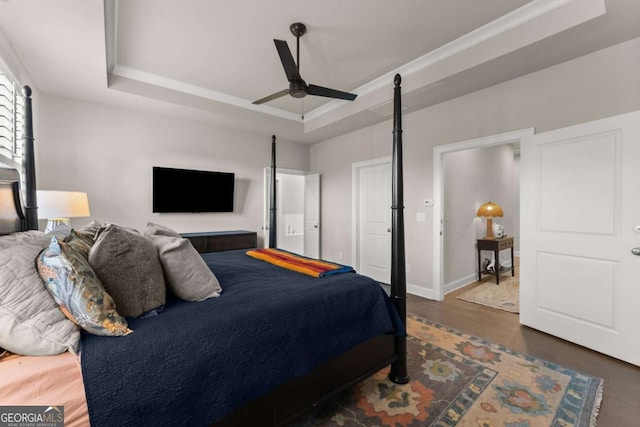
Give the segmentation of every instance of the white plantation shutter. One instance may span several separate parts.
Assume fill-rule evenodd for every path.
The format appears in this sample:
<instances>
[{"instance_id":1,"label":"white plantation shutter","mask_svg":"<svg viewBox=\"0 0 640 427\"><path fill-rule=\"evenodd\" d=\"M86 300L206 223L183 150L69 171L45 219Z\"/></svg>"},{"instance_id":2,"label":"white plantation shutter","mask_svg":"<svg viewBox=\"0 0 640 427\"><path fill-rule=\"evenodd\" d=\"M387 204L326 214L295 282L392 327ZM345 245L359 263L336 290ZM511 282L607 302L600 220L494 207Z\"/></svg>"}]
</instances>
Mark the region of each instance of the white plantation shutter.
<instances>
[{"instance_id":1,"label":"white plantation shutter","mask_svg":"<svg viewBox=\"0 0 640 427\"><path fill-rule=\"evenodd\" d=\"M22 146L22 131L24 112L24 100L20 93L19 87L9 74L4 72L0 66L0 163L21 170Z\"/></svg>"}]
</instances>

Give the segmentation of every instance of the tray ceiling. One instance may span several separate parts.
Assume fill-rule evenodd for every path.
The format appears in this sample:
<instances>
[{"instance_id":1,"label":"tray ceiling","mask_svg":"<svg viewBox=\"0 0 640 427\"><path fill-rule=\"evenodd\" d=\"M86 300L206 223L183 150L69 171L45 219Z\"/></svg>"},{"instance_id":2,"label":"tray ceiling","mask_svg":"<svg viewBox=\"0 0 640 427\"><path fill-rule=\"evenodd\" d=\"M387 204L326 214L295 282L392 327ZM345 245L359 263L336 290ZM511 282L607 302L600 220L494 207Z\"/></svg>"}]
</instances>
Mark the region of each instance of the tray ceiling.
<instances>
[{"instance_id":1,"label":"tray ceiling","mask_svg":"<svg viewBox=\"0 0 640 427\"><path fill-rule=\"evenodd\" d=\"M208 0L101 0L6 0L1 3L0 26L18 56L8 60L22 62L34 82L43 92L115 105L121 105L259 132L279 133L289 140L310 143L388 119L386 104L391 99L393 74L402 73L405 108L409 112L639 36L640 2L621 0L430 0L342 0L304 1L298 0L221 2ZM286 97L258 106L251 102L288 86L272 39L285 39L295 56L295 39L288 30L292 22L304 22L309 29L300 42L300 71L306 82L359 94L354 103L310 96L300 99Z\"/></svg>"}]
</instances>

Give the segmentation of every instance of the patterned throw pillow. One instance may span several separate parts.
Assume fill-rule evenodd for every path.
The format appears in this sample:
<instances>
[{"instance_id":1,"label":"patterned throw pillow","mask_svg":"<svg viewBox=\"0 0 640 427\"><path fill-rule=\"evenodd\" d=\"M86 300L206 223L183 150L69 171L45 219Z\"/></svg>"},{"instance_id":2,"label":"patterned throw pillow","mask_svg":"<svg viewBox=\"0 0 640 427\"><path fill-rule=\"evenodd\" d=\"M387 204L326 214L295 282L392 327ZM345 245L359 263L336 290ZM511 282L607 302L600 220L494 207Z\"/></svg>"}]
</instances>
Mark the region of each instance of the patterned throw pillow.
<instances>
[{"instance_id":1,"label":"patterned throw pillow","mask_svg":"<svg viewBox=\"0 0 640 427\"><path fill-rule=\"evenodd\" d=\"M94 220L90 222L90 223L83 226L78 229L74 230L79 234L85 235L88 237L93 241L95 241L97 233L102 226L98 221Z\"/></svg>"},{"instance_id":2,"label":"patterned throw pillow","mask_svg":"<svg viewBox=\"0 0 640 427\"><path fill-rule=\"evenodd\" d=\"M126 320L118 314L114 301L105 290L88 262L77 250L53 237L49 246L40 253L36 259L37 269L47 288L64 314L87 332L96 335L119 336L128 334L132 332L127 326Z\"/></svg>"},{"instance_id":3,"label":"patterned throw pillow","mask_svg":"<svg viewBox=\"0 0 640 427\"><path fill-rule=\"evenodd\" d=\"M97 233L103 227L97 221L93 220L92 222L78 229L71 230L68 236L64 239L65 243L69 244L75 249L81 252L84 258L88 259L88 255L91 248L94 245Z\"/></svg>"},{"instance_id":4,"label":"patterned throw pillow","mask_svg":"<svg viewBox=\"0 0 640 427\"><path fill-rule=\"evenodd\" d=\"M75 230L71 230L69 235L64 239L64 243L71 247L80 254L86 259L88 259L89 252L94 243L93 239L86 234L79 233Z\"/></svg>"}]
</instances>

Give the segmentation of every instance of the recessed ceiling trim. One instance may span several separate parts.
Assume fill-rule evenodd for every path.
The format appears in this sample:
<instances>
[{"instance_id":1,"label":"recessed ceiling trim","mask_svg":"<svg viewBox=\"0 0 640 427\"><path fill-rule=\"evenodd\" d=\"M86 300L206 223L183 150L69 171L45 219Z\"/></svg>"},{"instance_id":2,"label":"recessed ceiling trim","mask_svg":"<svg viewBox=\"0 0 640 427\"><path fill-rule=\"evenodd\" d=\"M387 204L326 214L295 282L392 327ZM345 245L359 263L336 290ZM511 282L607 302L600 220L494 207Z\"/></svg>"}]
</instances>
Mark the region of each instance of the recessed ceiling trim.
<instances>
[{"instance_id":1,"label":"recessed ceiling trim","mask_svg":"<svg viewBox=\"0 0 640 427\"><path fill-rule=\"evenodd\" d=\"M535 0L498 18L446 44L377 78L351 91L362 96L388 86L395 74L399 73L405 77L422 70L434 64L459 53L482 42L500 35L524 23L528 22L577 0ZM338 108L344 104L337 101L331 101L306 114L306 119L311 120Z\"/></svg>"},{"instance_id":2,"label":"recessed ceiling trim","mask_svg":"<svg viewBox=\"0 0 640 427\"><path fill-rule=\"evenodd\" d=\"M385 117L388 117L394 114L394 109L393 100L389 100L380 104L369 109L369 111L379 114ZM408 109L407 105L401 104L401 111L404 111Z\"/></svg>"},{"instance_id":3,"label":"recessed ceiling trim","mask_svg":"<svg viewBox=\"0 0 640 427\"><path fill-rule=\"evenodd\" d=\"M254 105L248 100L219 92L173 79L140 70L116 64L113 69L112 74L125 78L176 91L191 95L242 108L272 115L273 116L293 121L302 123L302 118L300 115L265 105Z\"/></svg>"},{"instance_id":4,"label":"recessed ceiling trim","mask_svg":"<svg viewBox=\"0 0 640 427\"><path fill-rule=\"evenodd\" d=\"M336 100L332 101L306 113L303 120L301 115L266 105L255 105L249 100L237 97L141 70L117 64L117 18L119 0L104 0L105 12L105 38L108 73L156 86L199 97L303 124L305 133L310 132L329 123L361 110L370 108L366 103L373 101L378 105L382 99L377 95L387 89L394 75L399 72L405 78L412 75L417 76L414 84L424 84L430 69L439 64L465 54L478 45L495 39L500 47L493 54L505 54L504 49L514 49L513 42L510 47L499 41L522 26L533 25L545 15L557 11L561 17L564 13L558 10L568 5L574 8L590 10L591 16L585 16L583 12L571 22L565 22L565 25L574 26L605 12L596 10L594 4L599 3L604 10L603 0L534 0L422 56L399 67L351 91L360 97L359 110L352 105ZM528 42L520 38L516 44ZM546 31L559 31L558 26L551 25L555 30ZM538 37L549 36L544 34L538 31ZM431 76L436 80L443 77ZM412 90L411 83L406 89Z\"/></svg>"},{"instance_id":5,"label":"recessed ceiling trim","mask_svg":"<svg viewBox=\"0 0 640 427\"><path fill-rule=\"evenodd\" d=\"M104 10L105 32L105 46L106 58L107 74L112 73L116 65L117 57L117 38L118 18L118 10L119 0L104 0Z\"/></svg>"},{"instance_id":6,"label":"recessed ceiling trim","mask_svg":"<svg viewBox=\"0 0 640 427\"><path fill-rule=\"evenodd\" d=\"M584 23L606 13L604 0L537 0L531 3L547 6L534 13L530 10L527 15L520 16L518 12L524 7L504 16L507 22L500 18L477 30L488 33L487 27L501 23L501 32L482 40L475 31L400 67L354 90L359 96L357 104L353 106L333 103L326 104L305 116L305 133L314 131L354 115L354 107L359 107L359 111L368 109L390 98L391 82L395 73L402 73L404 93L410 93L428 88L449 77L486 62L507 54L551 36ZM467 38L475 36L475 43ZM517 16L521 22L514 22ZM509 27L505 26L510 23L514 23Z\"/></svg>"}]
</instances>

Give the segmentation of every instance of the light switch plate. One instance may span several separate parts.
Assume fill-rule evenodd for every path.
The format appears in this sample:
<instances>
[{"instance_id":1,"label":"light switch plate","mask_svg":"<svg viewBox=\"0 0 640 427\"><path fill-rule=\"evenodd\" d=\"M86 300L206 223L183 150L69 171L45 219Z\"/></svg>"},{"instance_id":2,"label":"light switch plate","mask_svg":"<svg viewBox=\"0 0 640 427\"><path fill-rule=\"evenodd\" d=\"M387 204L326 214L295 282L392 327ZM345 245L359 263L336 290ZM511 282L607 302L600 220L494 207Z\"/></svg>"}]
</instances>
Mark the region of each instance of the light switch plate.
<instances>
[{"instance_id":1,"label":"light switch plate","mask_svg":"<svg viewBox=\"0 0 640 427\"><path fill-rule=\"evenodd\" d=\"M416 218L417 222L425 222L426 218L426 216L424 212L417 212L416 214Z\"/></svg>"}]
</instances>

